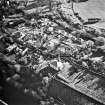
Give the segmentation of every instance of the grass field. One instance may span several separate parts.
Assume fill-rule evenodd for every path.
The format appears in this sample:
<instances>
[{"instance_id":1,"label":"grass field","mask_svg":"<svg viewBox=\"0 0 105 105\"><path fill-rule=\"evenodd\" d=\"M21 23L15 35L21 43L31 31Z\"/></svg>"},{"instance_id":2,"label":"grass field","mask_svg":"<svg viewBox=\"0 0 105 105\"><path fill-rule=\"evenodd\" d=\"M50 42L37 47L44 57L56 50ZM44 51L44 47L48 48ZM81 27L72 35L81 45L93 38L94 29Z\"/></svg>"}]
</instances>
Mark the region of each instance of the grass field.
<instances>
[{"instance_id":1,"label":"grass field","mask_svg":"<svg viewBox=\"0 0 105 105\"><path fill-rule=\"evenodd\" d=\"M75 11L79 12L81 17L84 19L93 18L105 18L105 0L88 0L87 2L83 2L74 4L74 7Z\"/></svg>"},{"instance_id":2,"label":"grass field","mask_svg":"<svg viewBox=\"0 0 105 105\"><path fill-rule=\"evenodd\" d=\"M105 20L105 0L88 0L87 2L75 3L74 6L74 10L79 13L79 14L82 18L83 19L86 21L90 18L102 18L100 19ZM88 26L103 28L105 28L105 22L103 22L99 23L90 25Z\"/></svg>"}]
</instances>

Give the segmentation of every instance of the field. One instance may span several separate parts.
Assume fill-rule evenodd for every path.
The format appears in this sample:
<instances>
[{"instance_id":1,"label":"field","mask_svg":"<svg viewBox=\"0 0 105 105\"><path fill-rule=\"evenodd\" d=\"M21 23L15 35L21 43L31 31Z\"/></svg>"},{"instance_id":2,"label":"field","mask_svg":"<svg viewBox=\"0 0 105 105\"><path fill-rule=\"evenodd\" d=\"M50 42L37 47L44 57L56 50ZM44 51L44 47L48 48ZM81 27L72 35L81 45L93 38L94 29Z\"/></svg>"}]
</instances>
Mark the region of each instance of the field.
<instances>
[{"instance_id":1,"label":"field","mask_svg":"<svg viewBox=\"0 0 105 105\"><path fill-rule=\"evenodd\" d=\"M80 16L82 16L83 19L94 18L105 18L105 0L88 0L87 2L77 3L74 5L74 7L77 12L79 12Z\"/></svg>"}]
</instances>

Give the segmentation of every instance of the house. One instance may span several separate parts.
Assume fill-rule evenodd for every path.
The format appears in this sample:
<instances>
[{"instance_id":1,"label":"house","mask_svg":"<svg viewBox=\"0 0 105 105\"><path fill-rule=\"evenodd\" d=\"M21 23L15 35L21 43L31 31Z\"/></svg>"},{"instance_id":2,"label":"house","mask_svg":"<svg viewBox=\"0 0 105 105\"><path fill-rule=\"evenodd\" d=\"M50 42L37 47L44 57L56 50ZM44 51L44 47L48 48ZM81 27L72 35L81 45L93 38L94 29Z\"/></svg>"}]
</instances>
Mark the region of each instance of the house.
<instances>
[{"instance_id":1,"label":"house","mask_svg":"<svg viewBox=\"0 0 105 105\"><path fill-rule=\"evenodd\" d=\"M53 75L57 73L58 71L57 65L57 61L55 60L51 60L53 61L44 61L43 63L39 64L38 69L37 67L36 73L42 73L43 76L47 76L49 73Z\"/></svg>"}]
</instances>

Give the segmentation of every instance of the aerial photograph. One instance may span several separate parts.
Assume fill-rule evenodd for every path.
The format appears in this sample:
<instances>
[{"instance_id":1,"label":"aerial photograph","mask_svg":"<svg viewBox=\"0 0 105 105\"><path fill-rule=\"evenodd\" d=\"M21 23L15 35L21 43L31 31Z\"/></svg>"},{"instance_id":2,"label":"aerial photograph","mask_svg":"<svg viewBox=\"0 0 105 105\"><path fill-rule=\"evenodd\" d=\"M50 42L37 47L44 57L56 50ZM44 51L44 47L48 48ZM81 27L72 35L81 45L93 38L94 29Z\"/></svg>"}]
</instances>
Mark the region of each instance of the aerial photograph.
<instances>
[{"instance_id":1,"label":"aerial photograph","mask_svg":"<svg viewBox=\"0 0 105 105\"><path fill-rule=\"evenodd\" d=\"M105 0L0 0L0 105L105 105Z\"/></svg>"}]
</instances>

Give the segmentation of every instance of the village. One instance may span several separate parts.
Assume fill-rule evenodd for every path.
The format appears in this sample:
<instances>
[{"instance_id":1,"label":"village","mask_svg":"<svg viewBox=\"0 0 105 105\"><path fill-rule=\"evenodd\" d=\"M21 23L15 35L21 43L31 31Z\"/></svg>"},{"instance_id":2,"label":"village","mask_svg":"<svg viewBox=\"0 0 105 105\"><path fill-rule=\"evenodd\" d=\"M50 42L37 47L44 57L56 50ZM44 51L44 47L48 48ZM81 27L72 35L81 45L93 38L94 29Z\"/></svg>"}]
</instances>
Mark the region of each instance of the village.
<instances>
[{"instance_id":1,"label":"village","mask_svg":"<svg viewBox=\"0 0 105 105\"><path fill-rule=\"evenodd\" d=\"M0 101L1 105L104 105L105 103L105 48L105 37L104 18L105 14L101 11L105 3L102 5L101 9L99 8L103 0L98 4L99 1L95 0L1 0L0 3ZM95 12L96 7L94 6L97 5L99 13ZM88 6L91 6L88 11ZM91 10L92 6L95 9Z\"/></svg>"}]
</instances>

